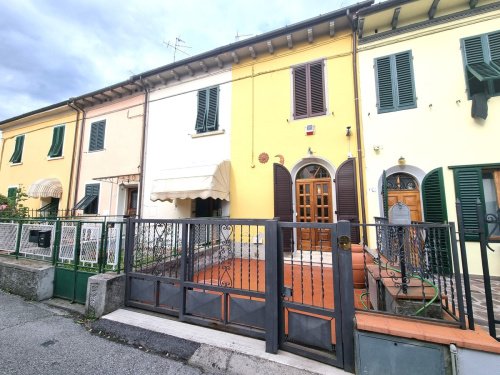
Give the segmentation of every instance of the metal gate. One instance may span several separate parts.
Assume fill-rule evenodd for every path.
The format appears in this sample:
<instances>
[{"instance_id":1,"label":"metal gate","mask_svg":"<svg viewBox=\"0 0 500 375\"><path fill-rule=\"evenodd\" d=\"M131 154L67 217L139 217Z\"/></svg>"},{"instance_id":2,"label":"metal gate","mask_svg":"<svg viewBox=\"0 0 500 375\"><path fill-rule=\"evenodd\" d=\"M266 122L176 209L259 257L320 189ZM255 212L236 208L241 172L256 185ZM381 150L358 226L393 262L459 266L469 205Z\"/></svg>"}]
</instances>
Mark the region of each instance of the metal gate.
<instances>
[{"instance_id":1,"label":"metal gate","mask_svg":"<svg viewBox=\"0 0 500 375\"><path fill-rule=\"evenodd\" d=\"M225 330L266 340L266 352L276 353L280 348L353 371L353 293L350 251L339 251L337 244L337 225L342 229L344 248L349 250L349 224L279 223L275 220L190 219L182 220L150 220L128 219L125 266L127 275L126 305L164 313L178 317L182 321ZM331 230L332 245L328 250L303 252L298 248L292 257L282 252L283 235L296 236L297 227Z\"/></svg>"},{"instance_id":2,"label":"metal gate","mask_svg":"<svg viewBox=\"0 0 500 375\"><path fill-rule=\"evenodd\" d=\"M59 228L56 232L55 247L55 265L54 296L85 304L86 299L88 279L94 275L108 270L119 271L122 243L121 239L124 233L124 223L67 221L58 222Z\"/></svg>"}]
</instances>

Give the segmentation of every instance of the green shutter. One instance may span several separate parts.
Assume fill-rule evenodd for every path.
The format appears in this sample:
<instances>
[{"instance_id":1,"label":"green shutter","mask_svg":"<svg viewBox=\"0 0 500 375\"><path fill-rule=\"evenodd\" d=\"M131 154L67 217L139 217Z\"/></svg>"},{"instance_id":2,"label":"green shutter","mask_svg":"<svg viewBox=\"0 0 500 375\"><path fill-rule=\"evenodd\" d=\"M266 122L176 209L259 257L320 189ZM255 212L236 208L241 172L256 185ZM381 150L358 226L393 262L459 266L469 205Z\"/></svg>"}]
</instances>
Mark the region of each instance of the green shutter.
<instances>
[{"instance_id":1,"label":"green shutter","mask_svg":"<svg viewBox=\"0 0 500 375\"><path fill-rule=\"evenodd\" d=\"M89 151L96 151L101 150L104 148L105 126L105 120L102 121L98 122L96 122L91 124L91 129L89 145Z\"/></svg>"},{"instance_id":2,"label":"green shutter","mask_svg":"<svg viewBox=\"0 0 500 375\"><path fill-rule=\"evenodd\" d=\"M54 128L53 133L52 144L48 154L49 157L57 157L62 156L62 151L64 139L65 126L58 126Z\"/></svg>"},{"instance_id":3,"label":"green shutter","mask_svg":"<svg viewBox=\"0 0 500 375\"><path fill-rule=\"evenodd\" d=\"M387 177L386 172L384 169L382 176L382 190L381 195L382 193L383 213L384 217L388 219L388 196Z\"/></svg>"},{"instance_id":4,"label":"green shutter","mask_svg":"<svg viewBox=\"0 0 500 375\"><path fill-rule=\"evenodd\" d=\"M195 130L199 133L204 132L205 130L206 125L207 109L207 104L208 90L204 89L205 90L199 90L198 93L198 98L197 117L195 126Z\"/></svg>"},{"instance_id":5,"label":"green shutter","mask_svg":"<svg viewBox=\"0 0 500 375\"><path fill-rule=\"evenodd\" d=\"M474 241L480 240L478 233L479 227L477 211L477 200L479 199L484 205L484 197L482 185L482 176L481 169L477 168L460 168L454 170L455 190L456 196L460 201L462 208L462 218L465 231L464 236L465 240Z\"/></svg>"},{"instance_id":6,"label":"green shutter","mask_svg":"<svg viewBox=\"0 0 500 375\"><path fill-rule=\"evenodd\" d=\"M309 65L310 96L311 94L310 103L310 115L320 115L326 113L325 103L324 86L324 74L323 61L312 64Z\"/></svg>"},{"instance_id":7,"label":"green shutter","mask_svg":"<svg viewBox=\"0 0 500 375\"><path fill-rule=\"evenodd\" d=\"M17 196L17 192L18 188L16 187L11 187L7 189L9 190L8 191L7 196L9 199L15 199Z\"/></svg>"},{"instance_id":8,"label":"green shutter","mask_svg":"<svg viewBox=\"0 0 500 375\"><path fill-rule=\"evenodd\" d=\"M422 182L422 197L425 221L437 223L447 223L448 219L447 212L443 173L442 168L437 168L428 173L424 178ZM434 244L439 244L439 246L432 246L428 248L437 249L438 253L431 252L429 255L431 268L436 272L444 273L449 275L452 273L451 262L451 245L449 231L444 228L431 228L428 232L428 241Z\"/></svg>"},{"instance_id":9,"label":"green shutter","mask_svg":"<svg viewBox=\"0 0 500 375\"><path fill-rule=\"evenodd\" d=\"M409 107L415 105L415 95L411 53L412 52L408 51L403 53L397 54L395 56L395 65L397 80L397 91L398 95L397 98L398 103L397 104L398 108Z\"/></svg>"},{"instance_id":10,"label":"green shutter","mask_svg":"<svg viewBox=\"0 0 500 375\"><path fill-rule=\"evenodd\" d=\"M208 107L206 127L206 131L214 131L218 129L218 118L219 96L219 87L213 87L208 90Z\"/></svg>"},{"instance_id":11,"label":"green shutter","mask_svg":"<svg viewBox=\"0 0 500 375\"><path fill-rule=\"evenodd\" d=\"M20 163L22 159L23 148L24 142L24 135L22 135L16 137L15 149L9 161L12 163Z\"/></svg>"},{"instance_id":12,"label":"green shutter","mask_svg":"<svg viewBox=\"0 0 500 375\"><path fill-rule=\"evenodd\" d=\"M496 32L489 35L488 36L488 41L490 53L491 61L496 68L500 70L500 32Z\"/></svg>"},{"instance_id":13,"label":"green shutter","mask_svg":"<svg viewBox=\"0 0 500 375\"><path fill-rule=\"evenodd\" d=\"M379 112L383 112L393 110L395 106L394 100L393 85L391 73L391 61L390 57L385 57L381 58L378 58L375 63L376 67L377 96L378 102L378 108Z\"/></svg>"},{"instance_id":14,"label":"green shutter","mask_svg":"<svg viewBox=\"0 0 500 375\"><path fill-rule=\"evenodd\" d=\"M446 223L448 220L445 194L442 168L437 168L428 173L424 178L422 182L422 196L425 222Z\"/></svg>"},{"instance_id":15,"label":"green shutter","mask_svg":"<svg viewBox=\"0 0 500 375\"><path fill-rule=\"evenodd\" d=\"M467 70L481 82L500 78L500 72L495 65L488 64L486 44L489 44L492 59L493 61L493 57L500 60L500 38L499 34L490 34L487 39L484 35L471 38L465 39L463 43L466 65L467 63Z\"/></svg>"}]
</instances>

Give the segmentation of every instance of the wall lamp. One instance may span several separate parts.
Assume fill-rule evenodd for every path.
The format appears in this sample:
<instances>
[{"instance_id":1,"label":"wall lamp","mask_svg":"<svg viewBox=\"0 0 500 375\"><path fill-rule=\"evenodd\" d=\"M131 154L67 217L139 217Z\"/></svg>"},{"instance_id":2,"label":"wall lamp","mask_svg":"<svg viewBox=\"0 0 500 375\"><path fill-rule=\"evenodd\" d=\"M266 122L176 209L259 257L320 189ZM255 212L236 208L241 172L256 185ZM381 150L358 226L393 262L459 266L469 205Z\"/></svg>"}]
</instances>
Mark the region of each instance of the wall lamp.
<instances>
[{"instance_id":1,"label":"wall lamp","mask_svg":"<svg viewBox=\"0 0 500 375\"><path fill-rule=\"evenodd\" d=\"M352 135L351 128L351 126L347 126L346 129L346 136L349 137Z\"/></svg>"}]
</instances>

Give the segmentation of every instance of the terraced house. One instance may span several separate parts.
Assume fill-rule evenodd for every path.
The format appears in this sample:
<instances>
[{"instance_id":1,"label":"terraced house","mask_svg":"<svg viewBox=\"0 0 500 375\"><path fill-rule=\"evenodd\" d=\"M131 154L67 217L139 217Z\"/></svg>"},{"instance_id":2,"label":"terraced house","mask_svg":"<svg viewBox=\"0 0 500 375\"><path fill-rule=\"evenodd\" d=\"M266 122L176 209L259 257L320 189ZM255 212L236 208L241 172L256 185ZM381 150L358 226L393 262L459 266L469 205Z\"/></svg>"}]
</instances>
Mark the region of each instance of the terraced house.
<instances>
[{"instance_id":1,"label":"terraced house","mask_svg":"<svg viewBox=\"0 0 500 375\"><path fill-rule=\"evenodd\" d=\"M500 24L500 5L498 1L423 0L419 1L387 1L362 10L358 13L359 57L359 79L361 83L363 138L365 149L367 192L367 217L388 216L388 210L400 201L410 208L412 220L434 222L457 222L456 199L460 200L463 212L464 238L467 242L467 255L471 274L482 274L481 259L479 248L479 223L488 214L492 222L488 229L492 249L499 248L494 243L499 234L494 218L498 221L498 210L500 199L500 161L498 149L500 110ZM500 275L500 258L497 252L487 251L492 275ZM478 198L486 214L478 214L476 202Z\"/></svg>"},{"instance_id":2,"label":"terraced house","mask_svg":"<svg viewBox=\"0 0 500 375\"><path fill-rule=\"evenodd\" d=\"M75 160L75 138L78 126L78 119L77 110L70 107L66 102L62 102L0 122L0 129L2 136L0 147L0 193L11 197L16 196L18 189L28 195L28 199L22 203L29 208L34 216L50 216L57 215L58 210L67 210L71 208L73 194L73 164Z\"/></svg>"}]
</instances>

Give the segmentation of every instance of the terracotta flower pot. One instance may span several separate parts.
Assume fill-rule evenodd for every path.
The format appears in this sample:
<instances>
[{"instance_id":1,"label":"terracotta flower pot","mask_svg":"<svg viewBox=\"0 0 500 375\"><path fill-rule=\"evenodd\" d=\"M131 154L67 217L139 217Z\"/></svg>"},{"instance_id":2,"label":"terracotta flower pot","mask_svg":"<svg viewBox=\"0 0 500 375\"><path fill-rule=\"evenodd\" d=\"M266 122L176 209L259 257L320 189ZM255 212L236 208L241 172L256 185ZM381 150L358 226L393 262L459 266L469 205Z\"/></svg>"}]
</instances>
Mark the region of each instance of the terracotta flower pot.
<instances>
[{"instance_id":1,"label":"terracotta flower pot","mask_svg":"<svg viewBox=\"0 0 500 375\"><path fill-rule=\"evenodd\" d=\"M361 288L359 289L365 288L365 277L364 273L365 261L363 251L363 246L359 244L351 244L352 259L353 279L354 288Z\"/></svg>"}]
</instances>

